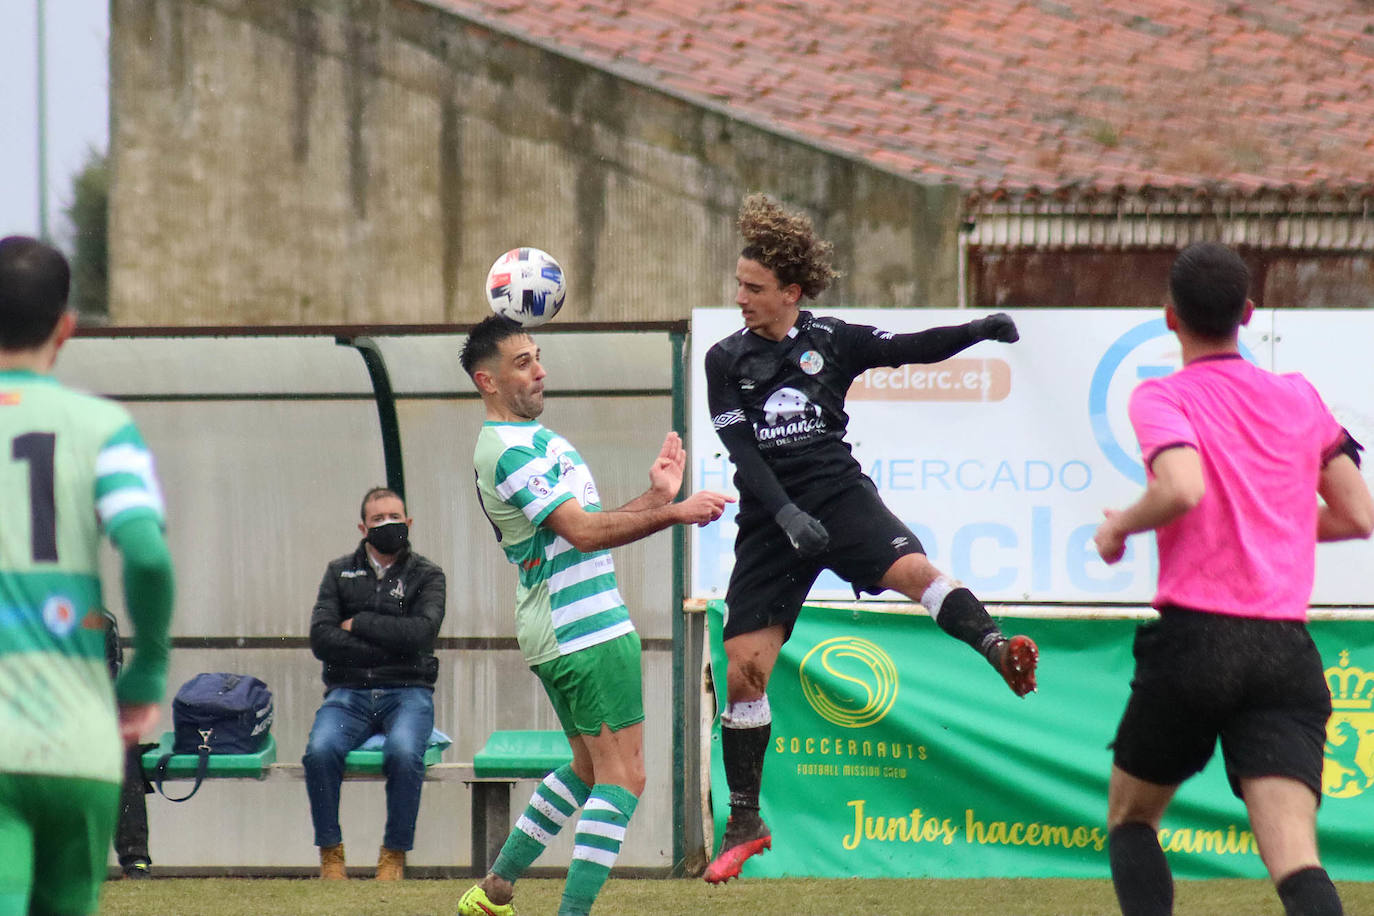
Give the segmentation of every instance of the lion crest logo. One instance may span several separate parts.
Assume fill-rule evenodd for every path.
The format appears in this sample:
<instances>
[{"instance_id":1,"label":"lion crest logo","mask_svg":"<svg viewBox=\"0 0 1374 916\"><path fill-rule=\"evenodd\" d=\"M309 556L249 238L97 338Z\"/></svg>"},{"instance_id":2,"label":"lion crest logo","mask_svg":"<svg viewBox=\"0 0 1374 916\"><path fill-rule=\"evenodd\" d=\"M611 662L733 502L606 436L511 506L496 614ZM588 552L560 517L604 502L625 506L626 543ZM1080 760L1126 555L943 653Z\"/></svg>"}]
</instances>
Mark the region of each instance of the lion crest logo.
<instances>
[{"instance_id":1,"label":"lion crest logo","mask_svg":"<svg viewBox=\"0 0 1374 916\"><path fill-rule=\"evenodd\" d=\"M1322 781L1323 794L1333 798L1349 798L1359 795L1374 785L1374 673L1350 664L1349 650L1341 650L1338 665L1324 670L1332 698L1333 712L1328 722Z\"/></svg>"}]
</instances>

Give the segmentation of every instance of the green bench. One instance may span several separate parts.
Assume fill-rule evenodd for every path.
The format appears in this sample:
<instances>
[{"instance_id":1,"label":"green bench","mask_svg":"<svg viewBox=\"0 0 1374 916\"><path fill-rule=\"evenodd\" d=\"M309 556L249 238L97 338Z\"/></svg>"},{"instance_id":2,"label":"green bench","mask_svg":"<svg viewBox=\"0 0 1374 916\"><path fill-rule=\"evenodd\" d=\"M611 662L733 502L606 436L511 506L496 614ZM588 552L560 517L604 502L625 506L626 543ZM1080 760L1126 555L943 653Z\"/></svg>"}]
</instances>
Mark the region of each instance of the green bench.
<instances>
[{"instance_id":1,"label":"green bench","mask_svg":"<svg viewBox=\"0 0 1374 916\"><path fill-rule=\"evenodd\" d=\"M382 776L383 752L381 748L364 746L349 752L345 758L344 778L352 776ZM426 770L440 761L443 753L451 743L446 737L437 741L433 734L422 757Z\"/></svg>"},{"instance_id":2,"label":"green bench","mask_svg":"<svg viewBox=\"0 0 1374 916\"><path fill-rule=\"evenodd\" d=\"M258 752L250 754L211 754L208 759L206 778L245 778L266 779L270 767L276 760L277 747L274 737L269 733L262 747ZM145 775L152 779L161 757L172 752L175 732L167 731L160 735L158 746L145 752L140 759ZM173 754L169 761L166 772L167 778L195 778L200 757L196 754Z\"/></svg>"},{"instance_id":3,"label":"green bench","mask_svg":"<svg viewBox=\"0 0 1374 916\"><path fill-rule=\"evenodd\" d=\"M560 731L528 730L493 731L483 747L473 755L473 779L467 781L472 791L471 844L473 873L483 876L495 861L511 827L510 792L517 779L541 779L550 772L572 760L572 752L566 736Z\"/></svg>"},{"instance_id":4,"label":"green bench","mask_svg":"<svg viewBox=\"0 0 1374 916\"><path fill-rule=\"evenodd\" d=\"M471 845L473 873L480 876L489 871L511 827L511 789L519 779L539 779L573 759L567 737L558 730L507 730L492 732L484 746L474 754L473 763L442 764L439 759L447 744L430 744L424 758L430 778L462 779L472 790ZM262 749L255 754L209 756L206 778L258 779L277 778L304 778L301 763L278 763L276 741L270 734ZM345 778L381 778L382 751L357 749L346 755ZM197 773L198 755L173 755L167 769L167 779L194 779ZM152 779L161 756L172 748L173 732L163 733L158 747L142 755L143 771Z\"/></svg>"},{"instance_id":5,"label":"green bench","mask_svg":"<svg viewBox=\"0 0 1374 916\"><path fill-rule=\"evenodd\" d=\"M277 748L274 736L269 732L263 746L258 752L249 754L211 754L208 758L205 778L255 779L264 780L276 768ZM359 748L348 753L345 758L345 778L382 776L383 752L380 748ZM147 751L141 756L141 764L146 777L154 779L160 758L172 751L175 732L167 731L161 734L158 746ZM200 757L195 754L172 754L165 773L168 779L194 779L197 773ZM432 738L423 755L423 761L427 769L440 761L449 744L448 740L438 741Z\"/></svg>"},{"instance_id":6,"label":"green bench","mask_svg":"<svg viewBox=\"0 0 1374 916\"><path fill-rule=\"evenodd\" d=\"M156 785L159 791L171 801L186 801L199 790L201 783L198 777L201 758L198 754L173 754L174 731L162 732L156 747L143 753L140 760L145 777ZM276 759L276 742L270 731L259 751L247 754L210 754L206 759L204 778L265 779ZM170 753L163 779L197 779L196 784L187 795L177 798L162 792L162 781L159 777L158 768L161 759Z\"/></svg>"}]
</instances>

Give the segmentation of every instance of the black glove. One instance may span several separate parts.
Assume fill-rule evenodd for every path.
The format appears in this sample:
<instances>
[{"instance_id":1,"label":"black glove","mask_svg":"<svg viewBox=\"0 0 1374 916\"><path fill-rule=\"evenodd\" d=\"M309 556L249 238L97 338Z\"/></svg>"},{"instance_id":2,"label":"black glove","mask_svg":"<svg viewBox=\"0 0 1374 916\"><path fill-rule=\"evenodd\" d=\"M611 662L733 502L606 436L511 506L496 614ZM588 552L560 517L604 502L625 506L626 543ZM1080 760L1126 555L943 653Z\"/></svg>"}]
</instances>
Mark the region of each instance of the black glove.
<instances>
[{"instance_id":1,"label":"black glove","mask_svg":"<svg viewBox=\"0 0 1374 916\"><path fill-rule=\"evenodd\" d=\"M968 326L976 340L993 340L1009 343L1019 341L1019 333L1012 318L1004 313L997 313L990 316L969 322Z\"/></svg>"},{"instance_id":2,"label":"black glove","mask_svg":"<svg viewBox=\"0 0 1374 916\"><path fill-rule=\"evenodd\" d=\"M816 519L792 503L788 503L779 510L775 516L775 520L787 535L793 547L804 557L814 556L825 550L829 542L829 536L823 525Z\"/></svg>"}]
</instances>

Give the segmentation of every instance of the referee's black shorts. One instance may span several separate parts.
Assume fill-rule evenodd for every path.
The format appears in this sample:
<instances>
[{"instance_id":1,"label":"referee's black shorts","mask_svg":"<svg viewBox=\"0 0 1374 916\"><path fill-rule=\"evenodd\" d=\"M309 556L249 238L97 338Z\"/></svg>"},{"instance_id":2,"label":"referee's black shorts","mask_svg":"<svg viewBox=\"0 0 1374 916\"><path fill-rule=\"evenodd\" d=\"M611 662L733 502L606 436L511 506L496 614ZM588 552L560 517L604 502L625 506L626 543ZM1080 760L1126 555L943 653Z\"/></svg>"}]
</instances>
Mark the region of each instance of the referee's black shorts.
<instances>
[{"instance_id":1,"label":"referee's black shorts","mask_svg":"<svg viewBox=\"0 0 1374 916\"><path fill-rule=\"evenodd\" d=\"M1262 620L1164 607L1159 618L1137 628L1133 650L1137 664L1130 697L1113 743L1115 765L1130 775L1160 785L1176 785L1205 768L1219 737L1232 792L1241 797L1241 779L1269 776L1288 777L1308 785L1320 801L1326 723L1333 709L1319 654L1303 622Z\"/></svg>"},{"instance_id":2,"label":"referee's black shorts","mask_svg":"<svg viewBox=\"0 0 1374 916\"><path fill-rule=\"evenodd\" d=\"M885 506L871 480L862 476L858 481L845 484L819 502L799 500L799 505L822 523L830 536L828 549L816 557L801 558L775 520L761 515L740 519L735 546L735 560L726 596L725 638L781 624L788 639L807 593L822 569L829 568L854 587L856 595L863 591L879 593L878 583L900 556L925 552L916 535Z\"/></svg>"}]
</instances>

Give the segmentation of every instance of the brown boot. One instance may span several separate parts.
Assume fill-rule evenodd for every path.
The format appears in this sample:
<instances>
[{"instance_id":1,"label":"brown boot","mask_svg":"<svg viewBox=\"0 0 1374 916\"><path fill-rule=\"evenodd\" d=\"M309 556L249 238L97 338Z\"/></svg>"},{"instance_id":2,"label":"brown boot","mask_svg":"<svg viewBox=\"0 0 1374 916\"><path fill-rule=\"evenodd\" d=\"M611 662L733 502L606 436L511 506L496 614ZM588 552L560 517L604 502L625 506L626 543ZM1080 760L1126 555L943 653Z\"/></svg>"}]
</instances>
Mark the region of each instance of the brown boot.
<instances>
[{"instance_id":1,"label":"brown boot","mask_svg":"<svg viewBox=\"0 0 1374 916\"><path fill-rule=\"evenodd\" d=\"M383 846L379 851L376 880L381 881L398 881L404 879L405 851L389 849Z\"/></svg>"},{"instance_id":2,"label":"brown boot","mask_svg":"<svg viewBox=\"0 0 1374 916\"><path fill-rule=\"evenodd\" d=\"M347 880L347 875L345 865L345 853L343 843L327 847L320 847L320 854L321 868L320 877L324 880Z\"/></svg>"}]
</instances>

